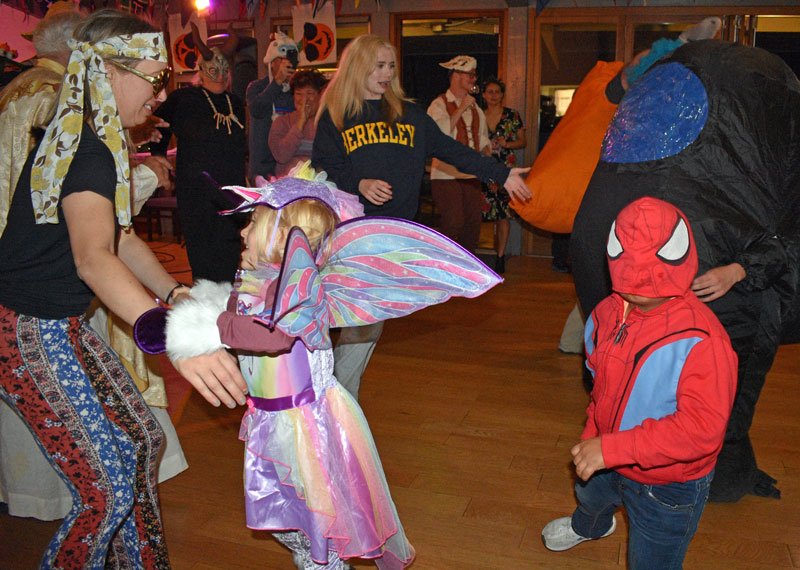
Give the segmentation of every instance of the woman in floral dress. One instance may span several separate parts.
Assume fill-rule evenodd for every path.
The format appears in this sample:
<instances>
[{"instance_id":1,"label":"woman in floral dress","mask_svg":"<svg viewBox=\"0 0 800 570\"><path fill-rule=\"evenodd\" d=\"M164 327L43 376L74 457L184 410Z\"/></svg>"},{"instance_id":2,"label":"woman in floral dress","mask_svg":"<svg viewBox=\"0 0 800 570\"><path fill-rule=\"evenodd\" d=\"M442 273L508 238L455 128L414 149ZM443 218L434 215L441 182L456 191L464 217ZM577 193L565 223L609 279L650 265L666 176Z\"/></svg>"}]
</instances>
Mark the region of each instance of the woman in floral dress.
<instances>
[{"instance_id":1,"label":"woman in floral dress","mask_svg":"<svg viewBox=\"0 0 800 570\"><path fill-rule=\"evenodd\" d=\"M486 103L485 114L494 158L509 167L516 167L516 158L513 150L525 147L526 141L524 128L520 115L516 110L503 106L505 84L497 78L491 78L483 83L483 97ZM508 194L499 184L484 185L483 220L495 222L497 260L495 268L498 273L504 273L505 249L509 233L511 211Z\"/></svg>"}]
</instances>

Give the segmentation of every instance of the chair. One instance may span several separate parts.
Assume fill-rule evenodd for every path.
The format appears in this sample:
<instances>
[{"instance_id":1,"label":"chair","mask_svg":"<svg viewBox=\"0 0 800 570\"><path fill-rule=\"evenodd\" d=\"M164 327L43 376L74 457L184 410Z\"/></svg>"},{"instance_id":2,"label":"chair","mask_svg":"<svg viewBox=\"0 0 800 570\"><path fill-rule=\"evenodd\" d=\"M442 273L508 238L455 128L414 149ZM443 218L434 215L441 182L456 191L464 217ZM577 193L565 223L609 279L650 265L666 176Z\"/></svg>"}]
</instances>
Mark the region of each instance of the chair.
<instances>
[{"instance_id":1,"label":"chair","mask_svg":"<svg viewBox=\"0 0 800 570\"><path fill-rule=\"evenodd\" d=\"M147 222L147 231L148 241L153 241L153 228L154 222L157 226L159 236L161 236L161 220L164 218L170 218L172 225L172 233L179 244L182 242L181 228L177 208L177 198L174 196L162 196L163 189L159 188L150 199L149 198L141 210L141 215L145 217Z\"/></svg>"}]
</instances>

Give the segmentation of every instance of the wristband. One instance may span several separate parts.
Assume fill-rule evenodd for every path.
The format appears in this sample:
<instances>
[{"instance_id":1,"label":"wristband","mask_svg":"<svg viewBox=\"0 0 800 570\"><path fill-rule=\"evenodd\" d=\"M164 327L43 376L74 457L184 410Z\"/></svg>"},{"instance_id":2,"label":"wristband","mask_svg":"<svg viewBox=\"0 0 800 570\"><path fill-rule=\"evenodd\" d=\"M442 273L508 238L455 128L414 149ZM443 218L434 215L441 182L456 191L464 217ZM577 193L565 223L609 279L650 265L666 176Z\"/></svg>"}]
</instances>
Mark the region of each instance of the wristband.
<instances>
[{"instance_id":1,"label":"wristband","mask_svg":"<svg viewBox=\"0 0 800 570\"><path fill-rule=\"evenodd\" d=\"M164 300L164 303L168 305L170 304L170 301L173 295L176 290L182 287L191 288L187 285L179 282L177 285L172 288Z\"/></svg>"},{"instance_id":2,"label":"wristband","mask_svg":"<svg viewBox=\"0 0 800 570\"><path fill-rule=\"evenodd\" d=\"M142 351L148 354L159 354L165 351L166 336L165 332L166 322L166 318L168 310L166 307L157 307L142 314L135 322L133 329L133 337L136 344Z\"/></svg>"}]
</instances>

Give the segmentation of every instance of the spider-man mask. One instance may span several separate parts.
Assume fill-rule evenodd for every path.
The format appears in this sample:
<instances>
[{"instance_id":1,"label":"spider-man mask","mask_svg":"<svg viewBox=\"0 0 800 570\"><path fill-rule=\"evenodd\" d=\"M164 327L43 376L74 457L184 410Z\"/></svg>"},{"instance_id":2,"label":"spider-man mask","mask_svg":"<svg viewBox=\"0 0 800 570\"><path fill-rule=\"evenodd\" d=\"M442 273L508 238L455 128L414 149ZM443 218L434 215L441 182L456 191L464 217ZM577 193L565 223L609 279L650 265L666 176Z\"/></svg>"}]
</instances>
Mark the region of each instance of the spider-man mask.
<instances>
[{"instance_id":1,"label":"spider-man mask","mask_svg":"<svg viewBox=\"0 0 800 570\"><path fill-rule=\"evenodd\" d=\"M661 200L649 197L643 197L631 203L621 211L612 225L607 242L607 254L613 290L619 293L638 295L651 298L679 296L684 295L689 289L698 269L697 255L694 240L687 220L683 213L674 206Z\"/></svg>"}]
</instances>

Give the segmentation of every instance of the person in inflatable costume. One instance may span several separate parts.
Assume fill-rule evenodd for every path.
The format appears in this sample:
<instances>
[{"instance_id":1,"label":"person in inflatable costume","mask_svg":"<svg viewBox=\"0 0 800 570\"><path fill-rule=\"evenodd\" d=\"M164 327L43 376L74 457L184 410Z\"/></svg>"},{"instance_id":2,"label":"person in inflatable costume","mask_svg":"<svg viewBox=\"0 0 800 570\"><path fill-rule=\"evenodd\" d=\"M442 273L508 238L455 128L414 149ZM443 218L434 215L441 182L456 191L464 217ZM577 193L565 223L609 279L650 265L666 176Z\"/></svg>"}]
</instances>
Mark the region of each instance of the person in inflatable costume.
<instances>
[{"instance_id":1,"label":"person in inflatable costume","mask_svg":"<svg viewBox=\"0 0 800 570\"><path fill-rule=\"evenodd\" d=\"M627 89L606 134L599 161L575 219L572 250L576 289L584 314L589 314L611 290L604 258L604 240L615 217L625 205L646 194L672 203L685 213L694 231L700 267L692 289L713 310L727 331L739 359L737 392L722 451L719 456L710 501L736 501L747 493L779 498L774 478L759 470L748 434L759 394L782 336L797 339L798 326L786 320L791 304L796 302L798 228L796 222L800 205L800 82L780 59L763 50L715 40L689 42L655 63Z\"/></svg>"}]
</instances>

